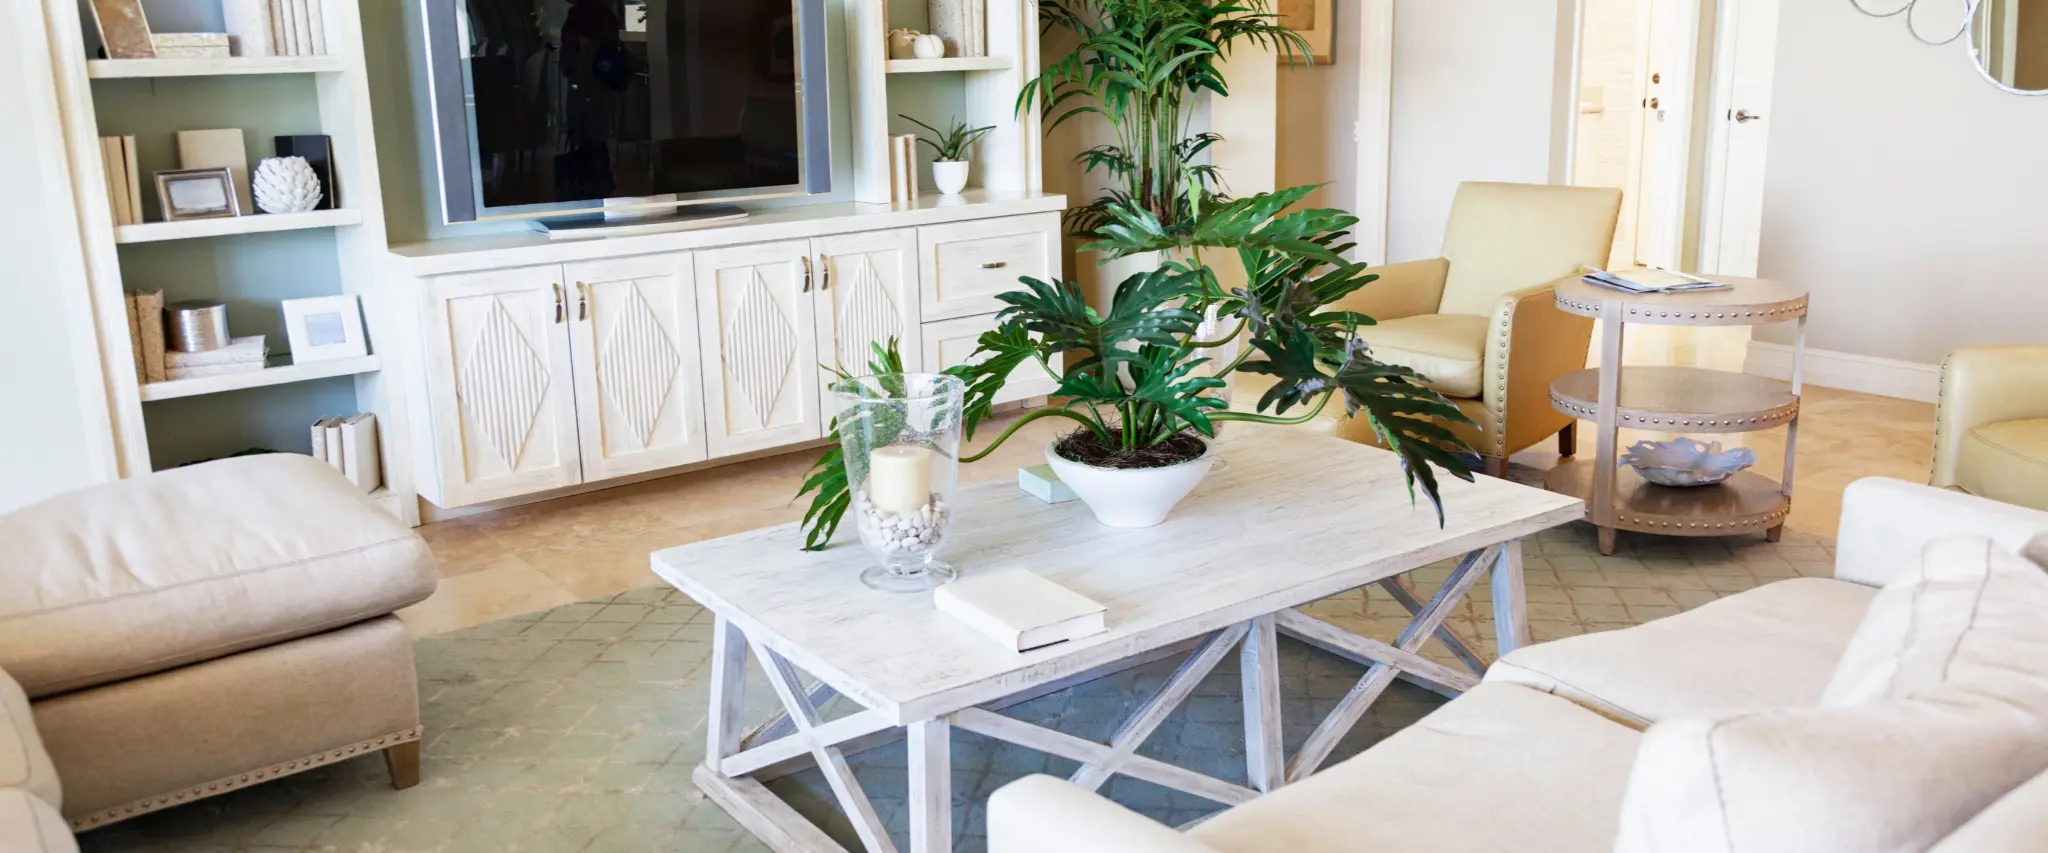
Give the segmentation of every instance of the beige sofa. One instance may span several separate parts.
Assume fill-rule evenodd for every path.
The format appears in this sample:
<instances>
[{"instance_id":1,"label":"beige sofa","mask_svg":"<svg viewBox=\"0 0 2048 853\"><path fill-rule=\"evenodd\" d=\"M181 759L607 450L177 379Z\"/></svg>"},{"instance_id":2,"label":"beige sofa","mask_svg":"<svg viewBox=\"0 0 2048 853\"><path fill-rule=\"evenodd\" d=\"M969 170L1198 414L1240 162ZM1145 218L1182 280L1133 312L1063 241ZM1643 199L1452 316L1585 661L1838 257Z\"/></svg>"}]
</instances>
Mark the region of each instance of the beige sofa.
<instances>
[{"instance_id":1,"label":"beige sofa","mask_svg":"<svg viewBox=\"0 0 2048 853\"><path fill-rule=\"evenodd\" d=\"M1814 851L1992 853L2048 850L2048 623L2047 514L1897 480L1865 479L1846 490L1834 577L1780 581L1642 626L1526 647L1495 663L1479 686L1355 757L1264 797L1227 810L1183 832L1161 826L1062 780L1040 776L1017 781L994 794L988 815L991 853L1380 853L1593 853ZM2010 554L2025 547L2034 563Z\"/></svg>"},{"instance_id":2,"label":"beige sofa","mask_svg":"<svg viewBox=\"0 0 2048 853\"><path fill-rule=\"evenodd\" d=\"M420 539L326 464L306 456L279 454L224 460L72 492L0 517L0 850L44 849L6 835L18 829L48 835L58 812L71 830L82 830L371 752L383 751L399 788L417 783L420 725L411 638L392 612L429 595L437 584L433 559Z\"/></svg>"}]
</instances>

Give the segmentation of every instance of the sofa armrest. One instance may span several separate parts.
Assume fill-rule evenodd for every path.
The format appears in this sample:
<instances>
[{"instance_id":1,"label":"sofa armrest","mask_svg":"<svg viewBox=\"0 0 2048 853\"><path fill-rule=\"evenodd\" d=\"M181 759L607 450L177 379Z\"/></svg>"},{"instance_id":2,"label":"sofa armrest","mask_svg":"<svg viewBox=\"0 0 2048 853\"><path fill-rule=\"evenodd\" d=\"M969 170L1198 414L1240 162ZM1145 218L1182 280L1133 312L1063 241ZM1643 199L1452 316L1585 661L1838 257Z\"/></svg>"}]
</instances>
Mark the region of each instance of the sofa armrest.
<instances>
[{"instance_id":1,"label":"sofa armrest","mask_svg":"<svg viewBox=\"0 0 2048 853\"><path fill-rule=\"evenodd\" d=\"M2015 345L1958 348L1943 363L1936 421L1936 443L1930 484L1943 487L1956 485L1956 455L1967 433L1978 426L2010 420L2048 418L2048 345Z\"/></svg>"},{"instance_id":2,"label":"sofa armrest","mask_svg":"<svg viewBox=\"0 0 2048 853\"><path fill-rule=\"evenodd\" d=\"M1003 786L990 797L987 816L989 853L1213 853L1217 851L1087 790L1052 776L1032 775Z\"/></svg>"},{"instance_id":3,"label":"sofa armrest","mask_svg":"<svg viewBox=\"0 0 2048 853\"><path fill-rule=\"evenodd\" d=\"M1549 388L1557 377L1585 368L1594 320L1557 309L1555 301L1556 281L1505 293L1496 303L1486 340L1483 361L1482 399L1487 409L1495 414L1500 445L1492 455L1504 455L1521 450L1561 430L1573 420L1550 405Z\"/></svg>"},{"instance_id":4,"label":"sofa armrest","mask_svg":"<svg viewBox=\"0 0 2048 853\"><path fill-rule=\"evenodd\" d=\"M2048 513L1943 489L1888 478L1870 477L1857 480L1845 489L1836 549L1836 579L1879 587L1916 565L1927 542L1940 537L1964 534L1988 537L2010 551L2019 552L2032 537L2048 532Z\"/></svg>"},{"instance_id":5,"label":"sofa armrest","mask_svg":"<svg viewBox=\"0 0 2048 853\"><path fill-rule=\"evenodd\" d=\"M1444 257L1386 265L1368 270L1379 278L1328 305L1327 309L1354 311L1381 321L1437 313L1448 274L1449 262Z\"/></svg>"}]
</instances>

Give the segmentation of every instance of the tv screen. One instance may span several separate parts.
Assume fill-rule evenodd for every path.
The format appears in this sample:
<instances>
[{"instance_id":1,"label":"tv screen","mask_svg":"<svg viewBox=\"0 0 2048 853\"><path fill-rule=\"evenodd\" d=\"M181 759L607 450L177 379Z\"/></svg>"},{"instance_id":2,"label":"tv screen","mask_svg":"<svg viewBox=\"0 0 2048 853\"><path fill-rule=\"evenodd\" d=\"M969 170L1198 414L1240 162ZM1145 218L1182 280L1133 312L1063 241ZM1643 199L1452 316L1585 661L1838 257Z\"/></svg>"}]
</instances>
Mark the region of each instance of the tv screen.
<instances>
[{"instance_id":1,"label":"tv screen","mask_svg":"<svg viewBox=\"0 0 2048 853\"><path fill-rule=\"evenodd\" d=\"M682 200L711 200L824 191L829 174L822 69L823 0L428 0L428 27L447 214L450 221L595 208L602 200L675 195ZM459 98L440 97L451 83L460 84ZM809 99L803 84L808 75L816 83ZM437 31L435 5L447 9Z\"/></svg>"}]
</instances>

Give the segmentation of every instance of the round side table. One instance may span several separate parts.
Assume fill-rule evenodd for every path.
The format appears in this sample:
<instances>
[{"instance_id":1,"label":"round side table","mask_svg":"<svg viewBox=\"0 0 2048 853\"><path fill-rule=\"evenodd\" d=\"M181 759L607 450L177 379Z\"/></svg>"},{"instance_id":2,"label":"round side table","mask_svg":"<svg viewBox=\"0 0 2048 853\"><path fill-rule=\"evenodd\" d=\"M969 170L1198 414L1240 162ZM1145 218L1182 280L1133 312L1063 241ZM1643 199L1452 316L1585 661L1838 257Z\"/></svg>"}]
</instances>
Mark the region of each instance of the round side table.
<instances>
[{"instance_id":1,"label":"round side table","mask_svg":"<svg viewBox=\"0 0 2048 853\"><path fill-rule=\"evenodd\" d=\"M1733 288L1677 294L1633 294L1572 279L1558 284L1555 299L1560 310L1602 320L1601 367L1566 374L1551 384L1551 402L1559 412L1597 423L1596 458L1566 460L1546 476L1547 489L1581 497L1588 505L1588 519L1599 528L1599 552L1613 554L1617 530L1680 536L1714 536L1761 533L1778 542L1790 506L1801 389L1808 293L1805 288L1759 278L1715 277ZM1632 470L1618 471L1618 429L1625 428L1677 433L1735 433L1765 430L1786 427L1784 470L1780 482L1746 469L1718 485L1681 488L1652 485ZM1753 326L1788 321L1798 321L1792 378L1789 383L1743 373L1685 367L1622 366L1622 344L1626 327L1637 324L1675 326Z\"/></svg>"}]
</instances>

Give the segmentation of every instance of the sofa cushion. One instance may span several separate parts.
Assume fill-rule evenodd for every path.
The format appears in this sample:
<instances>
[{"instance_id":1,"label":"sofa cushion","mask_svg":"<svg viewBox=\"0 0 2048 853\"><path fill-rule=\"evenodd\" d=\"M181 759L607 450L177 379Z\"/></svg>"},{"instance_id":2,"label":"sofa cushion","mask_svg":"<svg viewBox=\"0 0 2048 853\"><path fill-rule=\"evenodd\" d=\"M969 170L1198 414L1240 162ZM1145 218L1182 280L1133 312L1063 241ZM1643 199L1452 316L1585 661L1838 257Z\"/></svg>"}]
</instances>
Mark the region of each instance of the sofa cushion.
<instances>
[{"instance_id":1,"label":"sofa cushion","mask_svg":"<svg viewBox=\"0 0 2048 853\"><path fill-rule=\"evenodd\" d=\"M32 698L102 684L304 636L388 613L426 597L436 585L433 560L422 540L328 465L307 455L271 454L222 460L71 492L0 517L0 668L10 672Z\"/></svg>"},{"instance_id":2,"label":"sofa cushion","mask_svg":"<svg viewBox=\"0 0 2048 853\"><path fill-rule=\"evenodd\" d=\"M1553 693L1640 728L1660 720L1689 715L1733 713L1817 703L1876 590L1828 579L1802 578L1773 583L1635 627L1562 639L1517 649L1492 665L1484 680L1514 683Z\"/></svg>"},{"instance_id":3,"label":"sofa cushion","mask_svg":"<svg viewBox=\"0 0 2048 853\"><path fill-rule=\"evenodd\" d=\"M54 807L22 789L0 788L0 853L77 853L78 848L65 822Z\"/></svg>"},{"instance_id":4,"label":"sofa cushion","mask_svg":"<svg viewBox=\"0 0 2048 853\"><path fill-rule=\"evenodd\" d=\"M20 687L4 671L0 671L0 788L22 788L50 805L62 807L61 791L54 767L35 726L28 699Z\"/></svg>"},{"instance_id":5,"label":"sofa cushion","mask_svg":"<svg viewBox=\"0 0 2048 853\"><path fill-rule=\"evenodd\" d=\"M2048 509L2048 419L2024 419L1987 424L1970 429L1957 448L1955 482L1970 493L2000 501L2040 509Z\"/></svg>"},{"instance_id":6,"label":"sofa cushion","mask_svg":"<svg viewBox=\"0 0 2048 853\"><path fill-rule=\"evenodd\" d=\"M1827 691L1833 704L1659 722L1644 735L1631 778L1616 850L1620 853L1695 851L1702 853L1906 853L1926 850L2009 791L2048 767L2048 625L2038 615L2048 609L2048 573L1981 538L1938 539L1924 553L1925 577L1957 588L1931 588L1912 577L1888 587L1871 606L1875 628L1859 631L1841 667L1850 677ZM1881 678L1867 677L1864 644L1887 646L1900 662ZM1880 612L1901 603L1919 615L1909 623L1888 618ZM1972 587L1982 595L1956 594Z\"/></svg>"},{"instance_id":7,"label":"sofa cushion","mask_svg":"<svg viewBox=\"0 0 2048 853\"><path fill-rule=\"evenodd\" d=\"M2048 849L2048 773L2043 773L2026 782L1968 820L1963 826L1930 849L1928 853L2038 853Z\"/></svg>"},{"instance_id":8,"label":"sofa cushion","mask_svg":"<svg viewBox=\"0 0 2048 853\"><path fill-rule=\"evenodd\" d=\"M1223 853L1351 853L1355 851L1427 851L1431 853L1581 853L1610 849L1627 775L1640 734L1562 699L1514 685L1484 683L1356 756L1270 794L1224 812L1190 830L1190 837Z\"/></svg>"},{"instance_id":9,"label":"sofa cushion","mask_svg":"<svg viewBox=\"0 0 2048 853\"><path fill-rule=\"evenodd\" d=\"M1360 330L1361 336L1367 340L1375 357L1384 362L1408 367L1424 375L1430 387L1450 397L1477 398L1482 394L1483 360L1486 332L1491 319L1483 316L1444 314L1429 314L1390 320Z\"/></svg>"}]
</instances>

